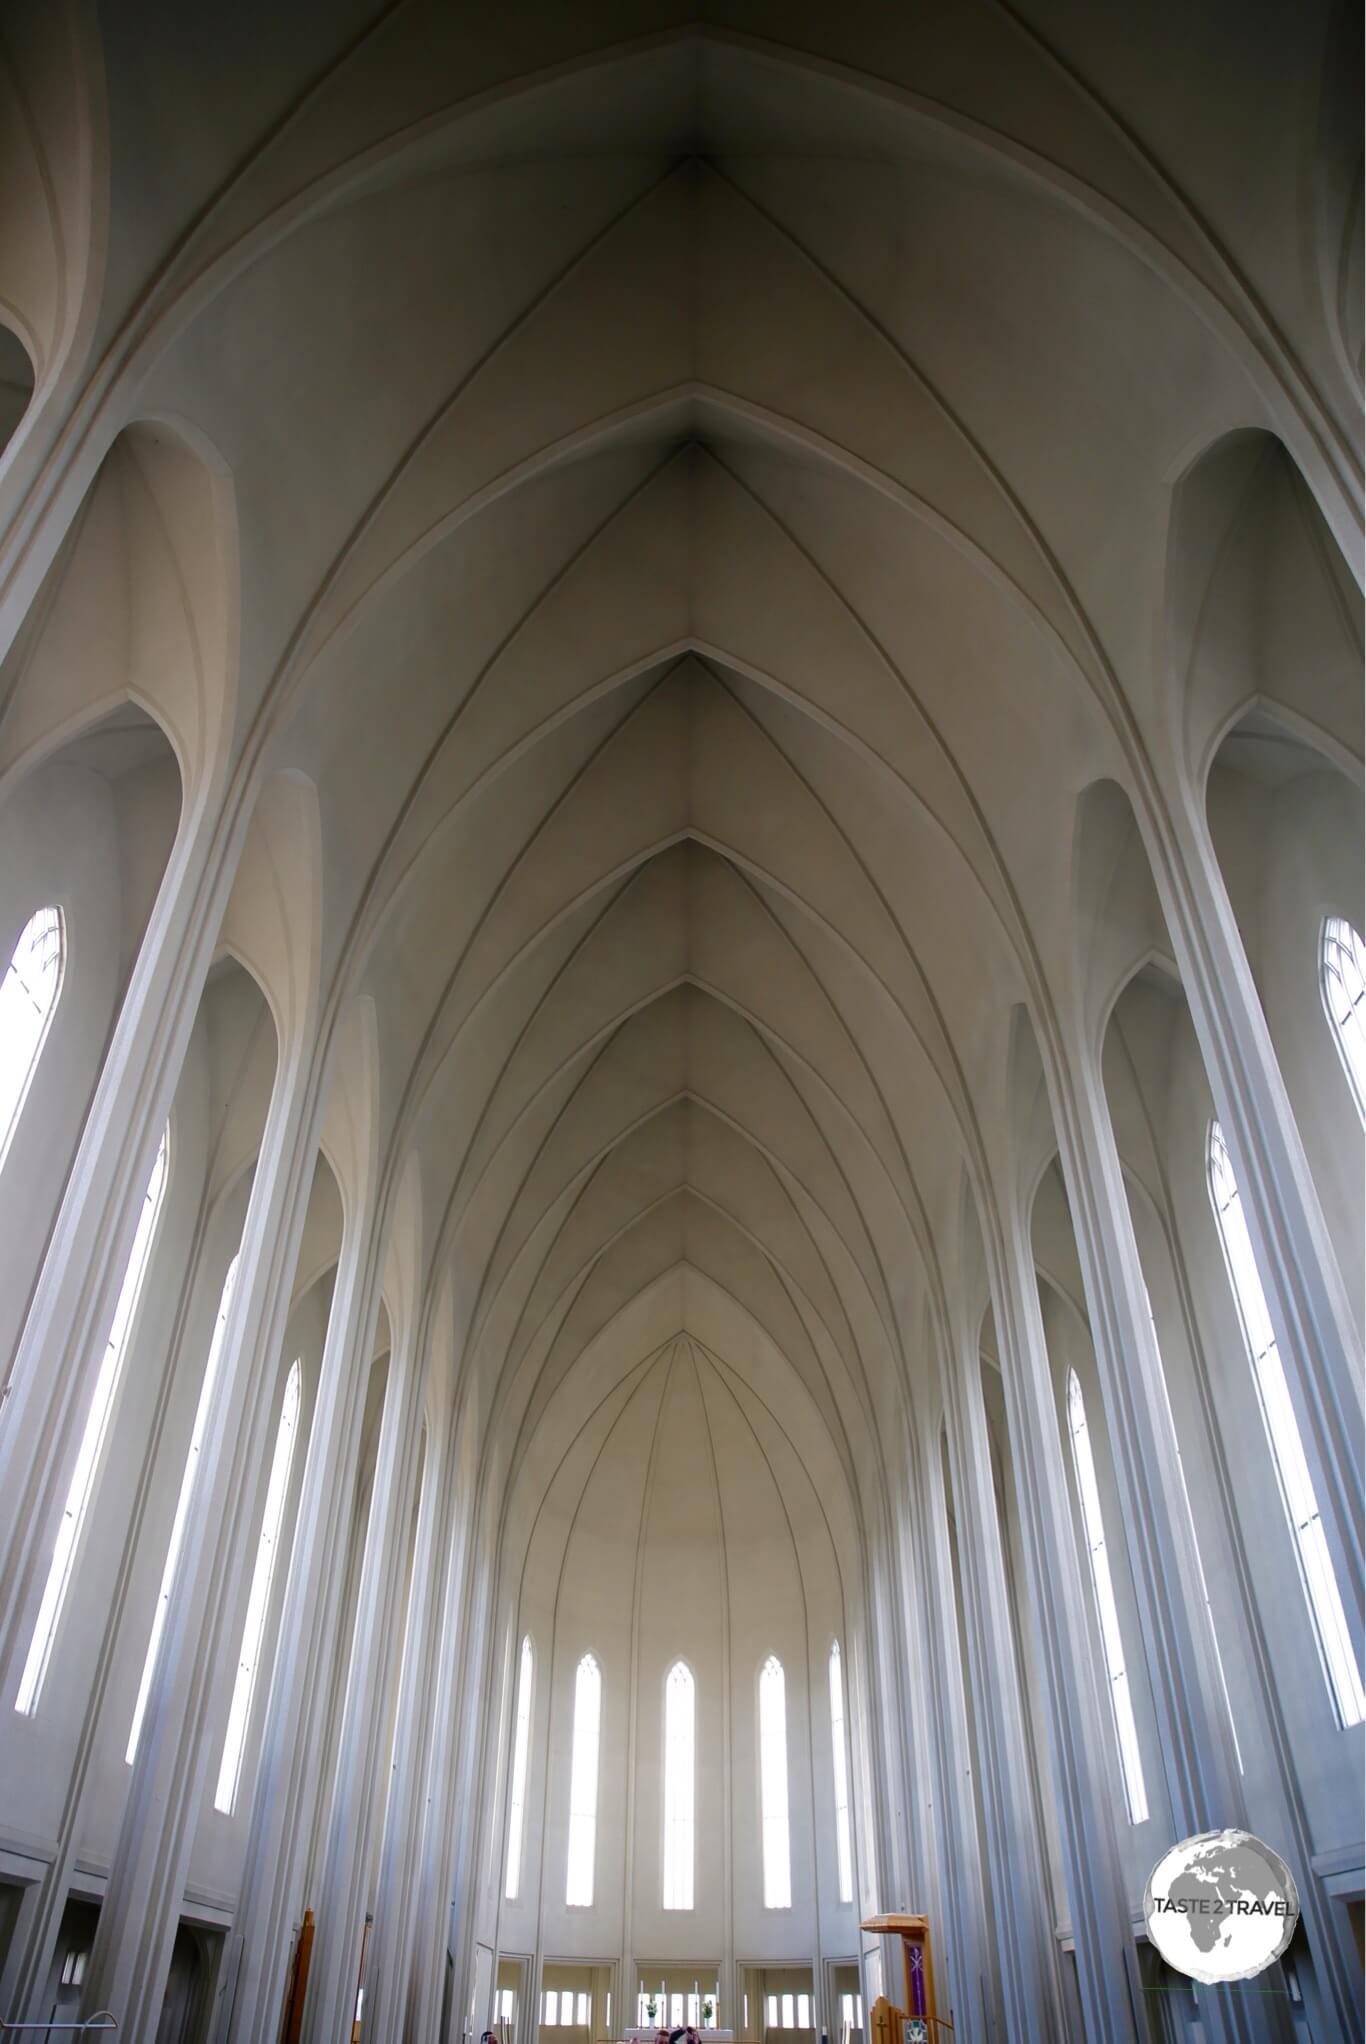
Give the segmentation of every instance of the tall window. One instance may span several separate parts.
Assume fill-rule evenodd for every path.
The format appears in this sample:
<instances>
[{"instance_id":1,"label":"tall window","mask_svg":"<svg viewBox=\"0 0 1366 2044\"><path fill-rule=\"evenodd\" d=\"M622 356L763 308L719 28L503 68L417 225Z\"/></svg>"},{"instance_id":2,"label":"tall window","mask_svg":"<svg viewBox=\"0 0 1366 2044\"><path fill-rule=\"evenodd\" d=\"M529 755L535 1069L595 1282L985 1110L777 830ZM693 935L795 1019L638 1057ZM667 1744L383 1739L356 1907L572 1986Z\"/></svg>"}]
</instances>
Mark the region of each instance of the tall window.
<instances>
[{"instance_id":1,"label":"tall window","mask_svg":"<svg viewBox=\"0 0 1366 2044\"><path fill-rule=\"evenodd\" d=\"M519 1658L506 1862L505 1898L515 1901L519 1894L524 1833L532 1698L533 1654L529 1636L523 1636Z\"/></svg>"},{"instance_id":2,"label":"tall window","mask_svg":"<svg viewBox=\"0 0 1366 2044\"><path fill-rule=\"evenodd\" d=\"M1325 1005L1340 1055L1360 1113L1366 1120L1366 943L1350 922L1340 917L1329 917L1324 920L1321 941L1321 984Z\"/></svg>"},{"instance_id":3,"label":"tall window","mask_svg":"<svg viewBox=\"0 0 1366 2044\"><path fill-rule=\"evenodd\" d=\"M6 1155L37 1065L61 989L65 957L64 919L59 908L41 907L23 928L0 985L0 1165Z\"/></svg>"},{"instance_id":4,"label":"tall window","mask_svg":"<svg viewBox=\"0 0 1366 2044\"><path fill-rule=\"evenodd\" d=\"M1318 1506L1226 1143L1217 1122L1211 1122L1208 1145L1208 1172L1212 1200L1282 1498L1294 1537L1299 1567L1326 1681L1340 1725L1351 1726L1366 1718L1366 1694L1323 1531Z\"/></svg>"},{"instance_id":5,"label":"tall window","mask_svg":"<svg viewBox=\"0 0 1366 2044\"><path fill-rule=\"evenodd\" d=\"M854 1898L854 1858L849 1835L849 1753L844 1726L844 1669L840 1659L840 1644L837 1639L830 1650L830 1736L835 1773L835 1857L839 1870L840 1902L852 1902Z\"/></svg>"},{"instance_id":6,"label":"tall window","mask_svg":"<svg viewBox=\"0 0 1366 2044\"><path fill-rule=\"evenodd\" d=\"M790 1908L791 1896L785 1685L782 1663L772 1655L764 1662L759 1682L760 1783L762 1831L763 1892L765 1908Z\"/></svg>"},{"instance_id":7,"label":"tall window","mask_svg":"<svg viewBox=\"0 0 1366 2044\"><path fill-rule=\"evenodd\" d=\"M1068 1419L1082 1519L1108 1677L1108 1684L1128 1814L1132 1824L1143 1823L1148 1815L1145 1786L1109 1561L1092 1450L1081 1385L1074 1369L1069 1371L1067 1391Z\"/></svg>"},{"instance_id":8,"label":"tall window","mask_svg":"<svg viewBox=\"0 0 1366 2044\"><path fill-rule=\"evenodd\" d=\"M37 1709L96 1475L127 1350L129 1330L138 1301L166 1181L169 1131L164 1130L139 1214L136 1230L82 1437L36 1623L16 1698L16 1709L30 1715Z\"/></svg>"},{"instance_id":9,"label":"tall window","mask_svg":"<svg viewBox=\"0 0 1366 2044\"><path fill-rule=\"evenodd\" d=\"M215 1808L226 1814L234 1807L264 1634L290 1476L301 1401L301 1365L297 1358L288 1373L272 1461L262 1522L215 1797Z\"/></svg>"},{"instance_id":10,"label":"tall window","mask_svg":"<svg viewBox=\"0 0 1366 2044\"><path fill-rule=\"evenodd\" d=\"M589 1652L581 1658L576 1673L572 1746L566 1903L571 1906L591 1907L594 1891L597 1798L600 1742L601 1674L594 1656Z\"/></svg>"},{"instance_id":11,"label":"tall window","mask_svg":"<svg viewBox=\"0 0 1366 2044\"><path fill-rule=\"evenodd\" d=\"M207 1359L186 1462L125 1757L129 1764L134 1760L151 1685L198 1470L199 1458L221 1359L224 1335L239 1259L235 1254L228 1268L220 1299L219 1311Z\"/></svg>"},{"instance_id":12,"label":"tall window","mask_svg":"<svg viewBox=\"0 0 1366 2044\"><path fill-rule=\"evenodd\" d=\"M695 1680L685 1663L678 1660L668 1672L665 1685L663 1871L663 1907L667 1910L690 1910L694 1906Z\"/></svg>"}]
</instances>

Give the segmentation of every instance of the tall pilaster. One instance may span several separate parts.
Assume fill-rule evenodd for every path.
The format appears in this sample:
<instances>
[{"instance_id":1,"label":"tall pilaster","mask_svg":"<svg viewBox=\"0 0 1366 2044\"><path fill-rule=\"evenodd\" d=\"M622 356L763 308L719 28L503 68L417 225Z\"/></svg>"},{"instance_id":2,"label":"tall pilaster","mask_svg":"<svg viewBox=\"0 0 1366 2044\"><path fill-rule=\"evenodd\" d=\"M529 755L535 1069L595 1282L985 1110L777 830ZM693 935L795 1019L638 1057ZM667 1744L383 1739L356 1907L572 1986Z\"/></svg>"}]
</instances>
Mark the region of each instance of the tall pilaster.
<instances>
[{"instance_id":1,"label":"tall pilaster","mask_svg":"<svg viewBox=\"0 0 1366 2044\"><path fill-rule=\"evenodd\" d=\"M1017 1502L1047 1698L1049 1737L1082 2005L1091 2044L1136 2044L1140 1983L1114 1822L1112 1785L1106 1761L1103 1723L1062 1455L1062 1446L1032 1256L1021 1217L1011 1204L993 1288L1012 1443Z\"/></svg>"},{"instance_id":2,"label":"tall pilaster","mask_svg":"<svg viewBox=\"0 0 1366 2044\"><path fill-rule=\"evenodd\" d=\"M303 2033L310 2044L326 2044L344 2033L351 2020L362 1934L389 1681L401 1643L402 1588L410 1528L422 1407L422 1370L411 1330L397 1342L387 1383L344 1707L340 1747L315 1912L317 1923Z\"/></svg>"},{"instance_id":3,"label":"tall pilaster","mask_svg":"<svg viewBox=\"0 0 1366 2044\"><path fill-rule=\"evenodd\" d=\"M158 2020L210 1758L210 1734L221 1719L211 1706L237 1642L226 1635L244 1570L250 1565L248 1523L258 1472L269 1454L275 1364L284 1330L317 1147L317 1089L309 1045L296 1045L278 1072L253 1185L223 1342L223 1360L199 1455L193 1510L188 1517L104 1901L87 1971L82 2007L115 2009L126 2035L152 2035Z\"/></svg>"},{"instance_id":4,"label":"tall pilaster","mask_svg":"<svg viewBox=\"0 0 1366 2044\"><path fill-rule=\"evenodd\" d=\"M1337 1578L1359 1651L1366 1578L1362 1533L1364 1478L1363 1385L1358 1331L1235 918L1203 819L1176 806L1170 855L1153 858L1153 868L1220 1122L1230 1151Z\"/></svg>"},{"instance_id":5,"label":"tall pilaster","mask_svg":"<svg viewBox=\"0 0 1366 2044\"><path fill-rule=\"evenodd\" d=\"M322 1771L330 1671L335 1664L342 1618L349 1520L354 1505L365 1401L381 1297L382 1229L378 1212L348 1218L331 1306L256 1777L238 1910L224 1971L225 1992L214 2035L246 2041L266 2034L281 2004L294 1926L310 1900L303 1892L306 1853L316 1807L325 1785Z\"/></svg>"},{"instance_id":6,"label":"tall pilaster","mask_svg":"<svg viewBox=\"0 0 1366 2044\"><path fill-rule=\"evenodd\" d=\"M219 831L217 811L206 804L181 827L107 1053L0 1408L0 1692L10 1693L25 1655L94 1386L132 1246L145 1190L180 1075L245 830Z\"/></svg>"},{"instance_id":7,"label":"tall pilaster","mask_svg":"<svg viewBox=\"0 0 1366 2044\"><path fill-rule=\"evenodd\" d=\"M448 1439L444 1419L433 1423L427 1440L407 1630L380 1855L375 1924L370 1946L365 2033L374 2041L400 2037L414 1937L414 1906L420 1871L422 1817L430 1776L431 1745L439 1723L430 1709L442 1615L442 1555L450 1501Z\"/></svg>"},{"instance_id":8,"label":"tall pilaster","mask_svg":"<svg viewBox=\"0 0 1366 2044\"><path fill-rule=\"evenodd\" d=\"M966 1342L946 1385L946 1433L957 1501L965 1642L970 1679L982 1705L977 1714L979 1778L991 1878L993 1936L999 1955L1000 1990L1007 2036L1061 2037L1064 2031L1048 1897L1047 1857L1029 1792L1031 1762L1018 1677L1005 1560L978 1355Z\"/></svg>"}]
</instances>

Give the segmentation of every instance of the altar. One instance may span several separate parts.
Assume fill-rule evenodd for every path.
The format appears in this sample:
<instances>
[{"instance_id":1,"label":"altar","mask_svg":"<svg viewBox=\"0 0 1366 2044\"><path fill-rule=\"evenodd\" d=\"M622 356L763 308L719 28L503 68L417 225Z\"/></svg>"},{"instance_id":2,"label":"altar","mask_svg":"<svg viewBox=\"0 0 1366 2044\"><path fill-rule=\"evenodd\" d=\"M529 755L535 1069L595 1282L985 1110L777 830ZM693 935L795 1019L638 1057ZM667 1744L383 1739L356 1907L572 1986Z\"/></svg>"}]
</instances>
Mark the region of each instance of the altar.
<instances>
[{"instance_id":1,"label":"altar","mask_svg":"<svg viewBox=\"0 0 1366 2044\"><path fill-rule=\"evenodd\" d=\"M666 2038L673 2026L666 2024L627 2028L623 2034L623 2044L655 2044L662 2031ZM736 2033L730 2029L707 2027L697 2029L696 2034L703 2044L735 2044Z\"/></svg>"}]
</instances>

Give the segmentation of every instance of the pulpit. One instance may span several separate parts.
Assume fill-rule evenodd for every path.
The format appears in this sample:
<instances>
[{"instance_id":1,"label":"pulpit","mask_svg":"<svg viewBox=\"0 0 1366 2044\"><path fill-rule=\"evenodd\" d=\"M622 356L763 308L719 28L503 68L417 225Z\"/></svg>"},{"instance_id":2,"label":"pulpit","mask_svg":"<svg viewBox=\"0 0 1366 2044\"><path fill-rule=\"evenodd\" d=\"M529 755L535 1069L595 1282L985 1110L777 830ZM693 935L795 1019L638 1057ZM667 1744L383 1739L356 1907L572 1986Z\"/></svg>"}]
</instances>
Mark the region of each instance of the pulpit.
<instances>
[{"instance_id":1,"label":"pulpit","mask_svg":"<svg viewBox=\"0 0 1366 2044\"><path fill-rule=\"evenodd\" d=\"M904 1971L904 2007L899 2009L880 1996L870 2012L869 2044L934 2044L942 2033L952 2033L952 2022L937 2016L928 1918L912 1914L884 1914L866 1920L860 1928L901 1939Z\"/></svg>"}]
</instances>

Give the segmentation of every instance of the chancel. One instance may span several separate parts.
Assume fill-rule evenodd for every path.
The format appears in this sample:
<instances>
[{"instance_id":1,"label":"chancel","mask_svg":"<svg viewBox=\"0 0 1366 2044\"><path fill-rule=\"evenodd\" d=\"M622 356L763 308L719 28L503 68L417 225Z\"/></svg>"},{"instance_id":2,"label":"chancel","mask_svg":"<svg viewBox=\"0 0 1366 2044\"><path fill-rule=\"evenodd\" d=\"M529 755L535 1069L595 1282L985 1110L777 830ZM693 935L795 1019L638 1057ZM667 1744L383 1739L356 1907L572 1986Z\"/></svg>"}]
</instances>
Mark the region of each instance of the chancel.
<instances>
[{"instance_id":1,"label":"chancel","mask_svg":"<svg viewBox=\"0 0 1366 2044\"><path fill-rule=\"evenodd\" d=\"M0 0L0 2035L92 2023L144 2044L1109 2044L1340 2044L1363 2028L1362 1380L1366 990L1363 879L1361 11L1342 0L703 0ZM1244 1833L1288 1871L1285 1946L1253 1980L1205 1986L1158 1951L1144 1890L1174 1847Z\"/></svg>"}]
</instances>

